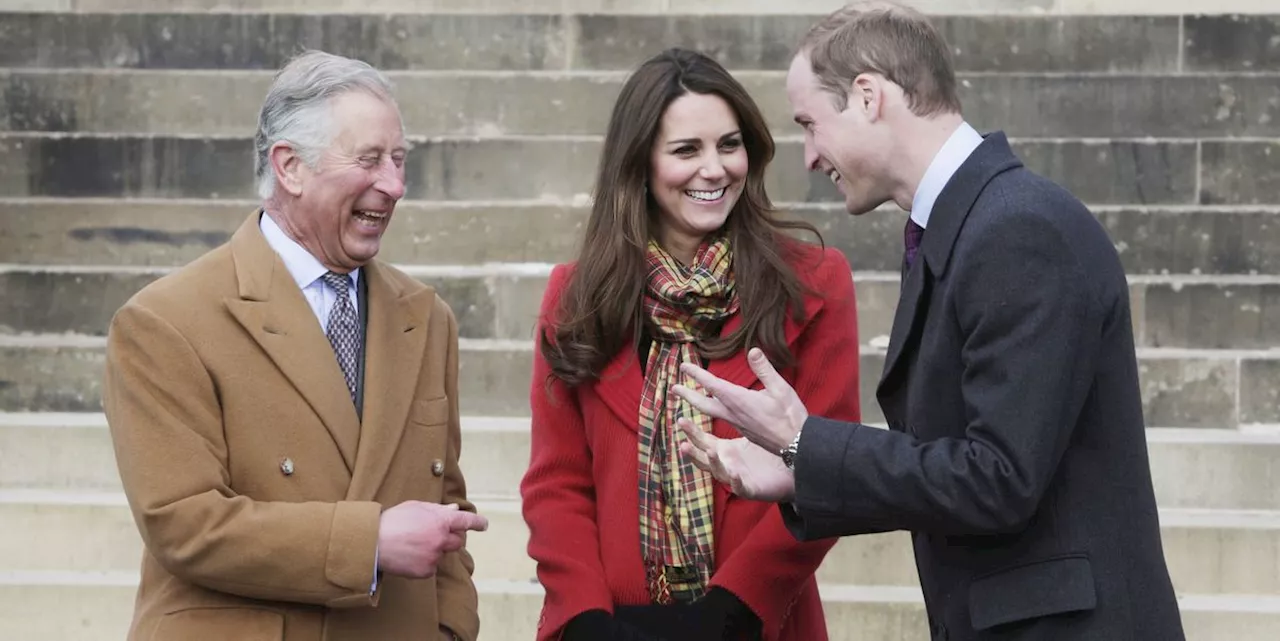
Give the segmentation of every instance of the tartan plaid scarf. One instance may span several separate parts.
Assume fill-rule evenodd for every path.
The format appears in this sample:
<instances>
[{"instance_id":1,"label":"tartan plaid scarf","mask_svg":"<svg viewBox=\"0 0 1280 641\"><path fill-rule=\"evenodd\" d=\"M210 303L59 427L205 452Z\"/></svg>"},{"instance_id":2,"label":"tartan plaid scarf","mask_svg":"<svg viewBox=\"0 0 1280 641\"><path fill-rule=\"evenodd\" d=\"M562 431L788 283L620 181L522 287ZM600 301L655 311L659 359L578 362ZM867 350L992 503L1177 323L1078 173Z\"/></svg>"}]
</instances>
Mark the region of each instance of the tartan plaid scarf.
<instances>
[{"instance_id":1,"label":"tartan plaid scarf","mask_svg":"<svg viewBox=\"0 0 1280 641\"><path fill-rule=\"evenodd\" d=\"M647 256L648 272L643 304L652 340L647 359L646 377L639 409L639 491L641 546L652 602L659 604L694 601L705 593L713 566L713 504L712 479L679 454L678 444L685 438L675 423L678 417L689 417L699 429L710 431L711 420L674 393L668 393L669 386L681 382L680 363L696 361L695 343L717 329L721 321L737 312L739 305L732 278L732 256L728 239L722 238L701 245L692 266L683 266L653 241L649 242ZM683 383L693 389L702 390L691 378Z\"/></svg>"}]
</instances>

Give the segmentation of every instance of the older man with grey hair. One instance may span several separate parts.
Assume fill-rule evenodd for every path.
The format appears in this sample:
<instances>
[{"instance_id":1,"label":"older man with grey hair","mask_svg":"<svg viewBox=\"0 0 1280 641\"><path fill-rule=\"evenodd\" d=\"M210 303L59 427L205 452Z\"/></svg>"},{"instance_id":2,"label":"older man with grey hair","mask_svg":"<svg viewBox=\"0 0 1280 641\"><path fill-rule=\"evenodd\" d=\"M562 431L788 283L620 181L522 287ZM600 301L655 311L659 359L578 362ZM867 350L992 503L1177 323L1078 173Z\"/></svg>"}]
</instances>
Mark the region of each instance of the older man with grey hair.
<instances>
[{"instance_id":1,"label":"older man with grey hair","mask_svg":"<svg viewBox=\"0 0 1280 641\"><path fill-rule=\"evenodd\" d=\"M488 527L466 498L460 459L457 326L454 315L433 290L375 258L404 188L405 137L391 86L381 73L360 61L312 51L293 59L276 77L263 105L255 138L257 187L263 202L226 244L143 289L118 311L109 330L104 402L126 495L146 547L130 640L213 639L300 641L429 638L476 640L479 628L472 560L465 548L466 532Z\"/></svg>"}]
</instances>

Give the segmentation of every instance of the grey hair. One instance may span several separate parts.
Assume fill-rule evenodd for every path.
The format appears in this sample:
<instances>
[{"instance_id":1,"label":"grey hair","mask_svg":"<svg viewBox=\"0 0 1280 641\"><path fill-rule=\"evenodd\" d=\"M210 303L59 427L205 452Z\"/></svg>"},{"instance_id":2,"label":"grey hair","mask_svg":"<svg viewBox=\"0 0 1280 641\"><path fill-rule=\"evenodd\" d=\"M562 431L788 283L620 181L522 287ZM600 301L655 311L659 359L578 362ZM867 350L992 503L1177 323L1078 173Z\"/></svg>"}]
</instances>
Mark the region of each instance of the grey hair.
<instances>
[{"instance_id":1,"label":"grey hair","mask_svg":"<svg viewBox=\"0 0 1280 641\"><path fill-rule=\"evenodd\" d=\"M258 194L263 200L271 198L277 182L269 158L270 149L278 142L286 142L297 151L306 166L314 167L323 151L332 141L333 132L330 109L330 100L341 94L352 91L364 91L394 104L393 86L383 74L364 62L319 51L307 51L290 60L276 75L261 108L255 138L255 174Z\"/></svg>"}]
</instances>

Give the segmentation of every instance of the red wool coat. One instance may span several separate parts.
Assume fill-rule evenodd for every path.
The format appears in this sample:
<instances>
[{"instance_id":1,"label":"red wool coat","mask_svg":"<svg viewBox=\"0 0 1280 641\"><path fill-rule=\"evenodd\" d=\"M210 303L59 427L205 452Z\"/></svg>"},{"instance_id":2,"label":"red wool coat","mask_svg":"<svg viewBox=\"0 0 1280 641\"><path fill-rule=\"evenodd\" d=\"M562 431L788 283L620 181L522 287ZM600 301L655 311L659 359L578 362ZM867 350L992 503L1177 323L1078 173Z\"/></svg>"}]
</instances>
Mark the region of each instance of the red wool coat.
<instances>
[{"instance_id":1,"label":"red wool coat","mask_svg":"<svg viewBox=\"0 0 1280 641\"><path fill-rule=\"evenodd\" d=\"M617 353L597 381L571 390L556 379L548 396L549 365L535 348L531 395L532 427L531 462L521 484L524 517L530 529L529 551L546 592L537 641L558 640L566 623L583 611L649 603L638 526L638 411L644 379L634 343ZM738 596L762 621L765 641L825 641L828 637L814 573L835 540L800 543L786 530L776 505L734 497L724 484L714 484L714 571L711 582ZM782 371L813 414L849 421L859 420L858 351L855 301L850 267L841 252L806 245L795 270L815 295L806 299L804 322L786 321L785 336L798 364ZM760 388L743 352L708 365L709 372L743 386ZM555 267L542 303L538 330L549 321L572 274L572 265ZM740 435L729 423L715 420L712 433L726 439ZM742 322L738 314L725 323L722 333L733 332Z\"/></svg>"}]
</instances>

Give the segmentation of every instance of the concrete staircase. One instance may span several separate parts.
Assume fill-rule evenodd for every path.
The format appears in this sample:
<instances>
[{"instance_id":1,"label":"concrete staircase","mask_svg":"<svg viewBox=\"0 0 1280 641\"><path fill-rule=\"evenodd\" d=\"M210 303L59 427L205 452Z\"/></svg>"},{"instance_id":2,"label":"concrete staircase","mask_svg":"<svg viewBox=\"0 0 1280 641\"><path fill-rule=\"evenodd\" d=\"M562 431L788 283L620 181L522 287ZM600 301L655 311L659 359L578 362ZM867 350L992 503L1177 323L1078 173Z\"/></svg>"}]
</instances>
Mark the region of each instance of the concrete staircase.
<instances>
[{"instance_id":1,"label":"concrete staircase","mask_svg":"<svg viewBox=\"0 0 1280 641\"><path fill-rule=\"evenodd\" d=\"M855 268L866 420L881 421L873 396L896 300L901 217L888 212L854 221L843 213L828 180L806 176L781 84L792 46L809 23L840 2L809 0L775 2L690 0L673 17L669 0L300 1L296 0L0 0L0 466L0 639L91 641L122 638L131 613L141 544L123 500L99 399L105 329L113 311L144 284L223 242L253 207L250 141L256 110L274 68L303 45L361 57L382 68L397 82L407 126L416 143L408 165L409 192L385 241L383 256L439 288L459 317L462 336L463 461L473 495L494 526L474 538L485 641L531 639L541 599L519 512L517 484L528 458L528 386L533 318L551 264L570 258L580 234L602 129L624 73L650 53L677 43L714 53L743 80L764 109L780 145L769 179L773 198L821 228L828 243L843 250ZM1168 558L1191 640L1272 640L1280 626L1280 226L1280 15L1199 15L1265 9L1250 0L1138 2L1132 11L1167 15L1102 16L1115 6L1086 0L935 0L926 3L955 47L969 119L981 129L1003 127L1029 165L1068 186L1091 205L1114 238L1130 275L1153 468ZM843 539L819 572L834 640L906 641L927 636L907 537L898 533Z\"/></svg>"}]
</instances>

